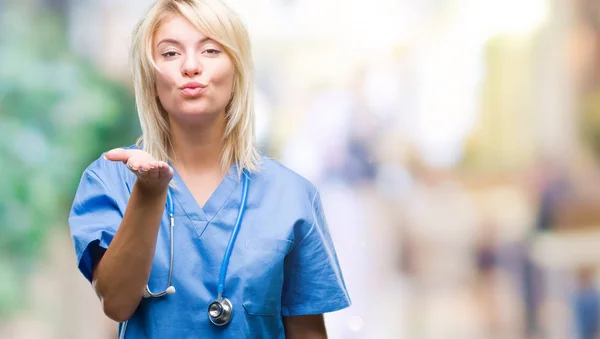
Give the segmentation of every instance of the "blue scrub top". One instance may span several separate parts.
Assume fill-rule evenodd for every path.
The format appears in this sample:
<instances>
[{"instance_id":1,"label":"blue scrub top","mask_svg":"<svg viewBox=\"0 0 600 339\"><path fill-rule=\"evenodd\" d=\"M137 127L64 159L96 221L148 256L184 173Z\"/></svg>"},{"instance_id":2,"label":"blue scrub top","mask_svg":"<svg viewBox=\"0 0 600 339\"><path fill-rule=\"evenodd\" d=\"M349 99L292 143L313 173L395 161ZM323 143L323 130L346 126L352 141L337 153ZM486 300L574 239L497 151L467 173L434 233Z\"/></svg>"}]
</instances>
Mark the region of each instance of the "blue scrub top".
<instances>
[{"instance_id":1,"label":"blue scrub top","mask_svg":"<svg viewBox=\"0 0 600 339\"><path fill-rule=\"evenodd\" d=\"M235 165L201 209L176 171L174 175L175 189L171 188L175 210L173 284L177 293L159 298L143 299L126 326L125 338L285 338L282 316L320 314L346 308L351 304L329 231L318 191L309 181L272 159L263 157L259 172L250 175L246 209L227 270L223 296L233 303L233 315L230 323L223 327L218 327L209 322L207 311L208 305L216 298L220 267L237 216L243 188ZM107 161L103 155L85 170L75 197L69 219L70 229L80 272L91 282L92 266L102 248L106 249L110 244L121 222L136 177L121 163ZM149 285L151 291L163 291L167 286L169 270L169 221L165 210L159 232Z\"/></svg>"}]
</instances>

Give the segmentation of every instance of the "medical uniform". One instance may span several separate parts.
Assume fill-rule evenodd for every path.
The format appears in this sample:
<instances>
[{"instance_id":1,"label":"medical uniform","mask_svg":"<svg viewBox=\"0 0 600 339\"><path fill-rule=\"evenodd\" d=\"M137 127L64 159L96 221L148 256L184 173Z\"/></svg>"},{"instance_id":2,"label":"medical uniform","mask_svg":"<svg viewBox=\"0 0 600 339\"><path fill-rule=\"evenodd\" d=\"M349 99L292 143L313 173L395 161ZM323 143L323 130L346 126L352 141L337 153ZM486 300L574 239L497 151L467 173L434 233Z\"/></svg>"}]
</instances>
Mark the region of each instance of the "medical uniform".
<instances>
[{"instance_id":1,"label":"medical uniform","mask_svg":"<svg viewBox=\"0 0 600 339\"><path fill-rule=\"evenodd\" d=\"M174 256L172 284L176 289L176 293L159 298L143 299L126 326L120 325L120 333L126 327L124 338L285 338L282 316L317 314L335 311L350 306L350 301L327 224L319 194L311 183L274 160L264 157L259 172L250 174L246 208L227 268L223 295L233 303L233 315L229 324L219 327L210 323L207 313L208 306L217 296L217 287L221 265L236 219L242 196L242 187L235 164L201 209L177 172L173 175L176 188L171 188L174 205ZM80 272L91 282L92 266L102 248L109 246L121 222L136 178L122 163L108 161L102 156L85 170L75 197L69 219L70 228ZM170 259L169 220L165 211L160 226L154 259L148 284L151 291L162 291L167 287Z\"/></svg>"}]
</instances>

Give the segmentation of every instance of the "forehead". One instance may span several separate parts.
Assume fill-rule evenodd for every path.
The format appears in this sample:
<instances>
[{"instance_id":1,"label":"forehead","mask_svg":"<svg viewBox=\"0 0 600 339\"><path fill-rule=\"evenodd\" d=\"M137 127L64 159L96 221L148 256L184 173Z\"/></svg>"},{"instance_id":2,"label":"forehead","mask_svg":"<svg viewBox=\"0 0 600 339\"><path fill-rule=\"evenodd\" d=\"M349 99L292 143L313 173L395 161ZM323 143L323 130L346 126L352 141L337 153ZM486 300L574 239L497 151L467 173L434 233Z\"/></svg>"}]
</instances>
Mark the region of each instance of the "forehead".
<instances>
[{"instance_id":1,"label":"forehead","mask_svg":"<svg viewBox=\"0 0 600 339\"><path fill-rule=\"evenodd\" d=\"M171 14L161 20L154 35L154 40L156 44L165 38L171 38L184 41L189 40L200 40L205 38L206 36L201 32L188 20L184 17L178 14Z\"/></svg>"}]
</instances>

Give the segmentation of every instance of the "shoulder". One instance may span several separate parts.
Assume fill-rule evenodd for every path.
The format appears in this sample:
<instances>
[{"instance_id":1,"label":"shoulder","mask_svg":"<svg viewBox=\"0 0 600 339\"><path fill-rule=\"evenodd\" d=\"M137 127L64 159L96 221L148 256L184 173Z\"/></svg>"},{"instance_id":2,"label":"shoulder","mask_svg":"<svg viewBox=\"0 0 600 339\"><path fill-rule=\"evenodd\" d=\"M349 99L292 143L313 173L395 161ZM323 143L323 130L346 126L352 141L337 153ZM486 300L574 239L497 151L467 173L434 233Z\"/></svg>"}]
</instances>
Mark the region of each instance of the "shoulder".
<instances>
[{"instance_id":1,"label":"shoulder","mask_svg":"<svg viewBox=\"0 0 600 339\"><path fill-rule=\"evenodd\" d=\"M279 186L285 186L289 189L294 189L304 191L307 193L312 194L316 193L317 189L315 185L307 179L301 175L278 161L266 156L262 156L262 162L258 173L258 177L272 185Z\"/></svg>"},{"instance_id":2,"label":"shoulder","mask_svg":"<svg viewBox=\"0 0 600 339\"><path fill-rule=\"evenodd\" d=\"M307 179L298 173L277 161L262 154L262 161L260 165L260 169L255 176L260 183L270 192L276 194L280 194L284 197L291 197L303 200L308 200L312 203L318 193L316 186Z\"/></svg>"}]
</instances>

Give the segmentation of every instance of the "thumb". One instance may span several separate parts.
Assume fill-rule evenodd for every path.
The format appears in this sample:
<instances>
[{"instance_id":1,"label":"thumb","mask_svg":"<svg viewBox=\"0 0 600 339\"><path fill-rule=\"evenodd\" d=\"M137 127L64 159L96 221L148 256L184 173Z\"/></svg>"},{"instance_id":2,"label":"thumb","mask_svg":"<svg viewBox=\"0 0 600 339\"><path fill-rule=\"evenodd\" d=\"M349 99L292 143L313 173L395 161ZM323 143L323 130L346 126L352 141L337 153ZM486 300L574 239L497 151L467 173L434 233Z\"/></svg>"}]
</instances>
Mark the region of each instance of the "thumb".
<instances>
[{"instance_id":1,"label":"thumb","mask_svg":"<svg viewBox=\"0 0 600 339\"><path fill-rule=\"evenodd\" d=\"M104 158L111 161L116 161L127 162L130 156L130 152L126 150L121 148L117 148L109 151L105 153Z\"/></svg>"}]
</instances>

